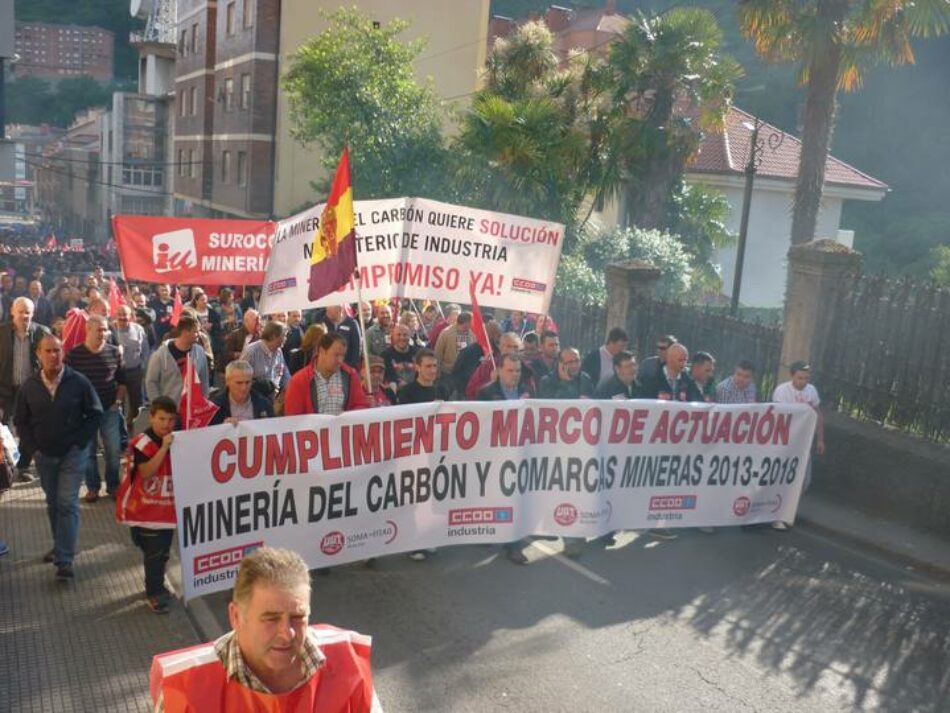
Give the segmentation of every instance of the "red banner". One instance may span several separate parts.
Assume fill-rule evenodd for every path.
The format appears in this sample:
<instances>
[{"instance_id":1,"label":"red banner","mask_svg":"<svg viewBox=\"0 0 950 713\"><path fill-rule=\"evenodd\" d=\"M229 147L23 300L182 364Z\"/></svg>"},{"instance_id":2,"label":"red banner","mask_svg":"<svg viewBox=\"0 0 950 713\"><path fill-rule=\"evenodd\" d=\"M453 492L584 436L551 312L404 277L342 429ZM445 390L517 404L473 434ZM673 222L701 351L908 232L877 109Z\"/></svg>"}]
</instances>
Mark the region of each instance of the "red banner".
<instances>
[{"instance_id":1,"label":"red banner","mask_svg":"<svg viewBox=\"0 0 950 713\"><path fill-rule=\"evenodd\" d=\"M113 231L117 243L120 263L125 279L156 283L204 285L261 285L264 281L265 271L275 230L275 223L267 221L163 217L158 216L114 216Z\"/></svg>"}]
</instances>

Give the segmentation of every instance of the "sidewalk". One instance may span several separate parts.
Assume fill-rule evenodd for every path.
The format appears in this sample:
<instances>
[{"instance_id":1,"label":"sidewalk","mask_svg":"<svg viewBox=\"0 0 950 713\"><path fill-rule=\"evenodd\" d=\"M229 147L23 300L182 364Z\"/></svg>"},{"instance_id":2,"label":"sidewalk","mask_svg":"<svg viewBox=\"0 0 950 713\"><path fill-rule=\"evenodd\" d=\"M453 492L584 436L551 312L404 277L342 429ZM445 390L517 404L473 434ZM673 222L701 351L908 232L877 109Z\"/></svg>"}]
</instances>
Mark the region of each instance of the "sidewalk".
<instances>
[{"instance_id":1,"label":"sidewalk","mask_svg":"<svg viewBox=\"0 0 950 713\"><path fill-rule=\"evenodd\" d=\"M875 552L882 557L900 562L906 567L939 579L950 580L950 542L899 523L872 516L814 493L807 493L801 501L796 522L857 546Z\"/></svg>"},{"instance_id":2,"label":"sidewalk","mask_svg":"<svg viewBox=\"0 0 950 713\"><path fill-rule=\"evenodd\" d=\"M36 482L17 485L0 500L0 537L10 546L10 554L0 559L0 712L5 713L47 712L151 711L147 676L153 654L200 643L183 606L176 602L168 615L155 615L145 606L141 553L131 544L128 529L115 523L113 499L105 498L94 504L81 503L78 552L75 563L76 581L67 585L54 580L54 568L40 559L52 547L42 490ZM168 571L179 567L174 553Z\"/></svg>"}]
</instances>

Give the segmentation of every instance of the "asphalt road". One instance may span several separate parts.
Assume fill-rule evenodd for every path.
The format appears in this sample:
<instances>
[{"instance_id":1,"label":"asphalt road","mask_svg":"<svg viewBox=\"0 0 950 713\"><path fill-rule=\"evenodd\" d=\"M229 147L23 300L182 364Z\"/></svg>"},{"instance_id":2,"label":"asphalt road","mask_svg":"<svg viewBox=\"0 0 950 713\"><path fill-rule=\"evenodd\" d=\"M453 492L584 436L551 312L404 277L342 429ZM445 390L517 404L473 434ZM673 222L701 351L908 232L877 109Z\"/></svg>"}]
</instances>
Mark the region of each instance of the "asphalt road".
<instances>
[{"instance_id":1,"label":"asphalt road","mask_svg":"<svg viewBox=\"0 0 950 713\"><path fill-rule=\"evenodd\" d=\"M497 548L478 546L447 548L421 564L400 556L378 560L372 568L351 564L314 577L313 619L374 635L374 676L386 712L573 711L687 712L796 711L950 711L950 583L931 580L799 526L790 532L722 530L711 536L688 530L673 542L625 533L613 549L589 548L576 562L559 556L560 542L541 541L532 545L530 566L512 565ZM225 628L225 594L207 598Z\"/></svg>"}]
</instances>

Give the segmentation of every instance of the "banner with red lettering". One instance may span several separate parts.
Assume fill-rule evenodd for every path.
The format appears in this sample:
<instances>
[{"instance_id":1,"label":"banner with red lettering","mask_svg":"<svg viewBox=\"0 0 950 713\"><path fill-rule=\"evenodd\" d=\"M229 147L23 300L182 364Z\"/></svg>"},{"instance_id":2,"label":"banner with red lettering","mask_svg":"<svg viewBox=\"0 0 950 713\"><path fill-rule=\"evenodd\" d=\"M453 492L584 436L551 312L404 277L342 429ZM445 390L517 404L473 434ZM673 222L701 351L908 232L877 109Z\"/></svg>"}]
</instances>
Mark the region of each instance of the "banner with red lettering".
<instances>
[{"instance_id":1,"label":"banner with red lettering","mask_svg":"<svg viewBox=\"0 0 950 713\"><path fill-rule=\"evenodd\" d=\"M335 417L315 415L248 421L177 433L171 451L183 584L186 599L231 587L241 557L264 544L297 550L313 569L420 549L460 544L507 543L532 535L590 538L620 529L721 526L794 520L816 423L816 411L804 404L715 405L643 401L527 401L492 403L432 403L362 410Z\"/></svg>"},{"instance_id":2,"label":"banner with red lettering","mask_svg":"<svg viewBox=\"0 0 950 713\"><path fill-rule=\"evenodd\" d=\"M156 283L195 285L260 285L263 281L276 223L267 221L233 220L122 215L113 217L113 231L117 244L121 268L125 279Z\"/></svg>"},{"instance_id":3,"label":"banner with red lettering","mask_svg":"<svg viewBox=\"0 0 950 713\"><path fill-rule=\"evenodd\" d=\"M551 222L412 197L354 202L357 257L363 300L407 298L469 303L469 286L473 285L480 305L547 314L564 239L564 225ZM264 313L358 301L355 280L320 300L308 300L309 269L313 240L323 208L322 204L278 223L275 240L262 291L261 308Z\"/></svg>"}]
</instances>

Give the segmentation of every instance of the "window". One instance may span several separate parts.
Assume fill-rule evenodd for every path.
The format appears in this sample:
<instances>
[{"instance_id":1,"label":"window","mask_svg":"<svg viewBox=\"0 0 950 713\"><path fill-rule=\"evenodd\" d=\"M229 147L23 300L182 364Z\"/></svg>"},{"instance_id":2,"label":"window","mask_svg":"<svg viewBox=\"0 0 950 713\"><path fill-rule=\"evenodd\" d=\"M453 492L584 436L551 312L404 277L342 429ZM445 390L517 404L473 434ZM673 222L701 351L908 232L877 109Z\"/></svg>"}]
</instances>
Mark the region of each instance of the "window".
<instances>
[{"instance_id":1,"label":"window","mask_svg":"<svg viewBox=\"0 0 950 713\"><path fill-rule=\"evenodd\" d=\"M190 89L190 114L193 116L197 114L197 90L195 86Z\"/></svg>"},{"instance_id":2,"label":"window","mask_svg":"<svg viewBox=\"0 0 950 713\"><path fill-rule=\"evenodd\" d=\"M224 184L228 184L231 170L231 152L227 150L222 152L221 171L221 182Z\"/></svg>"},{"instance_id":3,"label":"window","mask_svg":"<svg viewBox=\"0 0 950 713\"><path fill-rule=\"evenodd\" d=\"M179 116L183 118L186 114L186 106L187 108L186 99L186 91L182 89L179 93L179 99L178 97L179 105Z\"/></svg>"},{"instance_id":4,"label":"window","mask_svg":"<svg viewBox=\"0 0 950 713\"><path fill-rule=\"evenodd\" d=\"M235 31L235 14L236 10L235 5L237 4L233 1L229 2L226 9L226 35L233 35Z\"/></svg>"},{"instance_id":5,"label":"window","mask_svg":"<svg viewBox=\"0 0 950 713\"><path fill-rule=\"evenodd\" d=\"M183 149L178 149L178 177L185 177L185 166L184 162L185 152Z\"/></svg>"},{"instance_id":6,"label":"window","mask_svg":"<svg viewBox=\"0 0 950 713\"><path fill-rule=\"evenodd\" d=\"M194 149L190 149L188 153L189 163L189 167L188 174L190 178L196 178L198 169L196 159L196 153Z\"/></svg>"},{"instance_id":7,"label":"window","mask_svg":"<svg viewBox=\"0 0 950 713\"><path fill-rule=\"evenodd\" d=\"M224 82L224 95L225 111L231 111L234 107L234 83L233 78L227 78Z\"/></svg>"},{"instance_id":8,"label":"window","mask_svg":"<svg viewBox=\"0 0 950 713\"><path fill-rule=\"evenodd\" d=\"M178 49L181 56L186 56L187 44L187 29L181 31Z\"/></svg>"},{"instance_id":9,"label":"window","mask_svg":"<svg viewBox=\"0 0 950 713\"><path fill-rule=\"evenodd\" d=\"M252 27L253 23L253 0L243 0L242 9L242 21L244 30Z\"/></svg>"},{"instance_id":10,"label":"window","mask_svg":"<svg viewBox=\"0 0 950 713\"><path fill-rule=\"evenodd\" d=\"M249 73L245 73L241 75L241 87L240 108L244 110L248 109L250 104L251 78Z\"/></svg>"},{"instance_id":11,"label":"window","mask_svg":"<svg viewBox=\"0 0 950 713\"><path fill-rule=\"evenodd\" d=\"M198 53L198 23L193 23L191 31L191 51L194 55Z\"/></svg>"},{"instance_id":12,"label":"window","mask_svg":"<svg viewBox=\"0 0 950 713\"><path fill-rule=\"evenodd\" d=\"M246 152L238 152L237 157L237 182L239 186L247 186L247 171Z\"/></svg>"}]
</instances>

